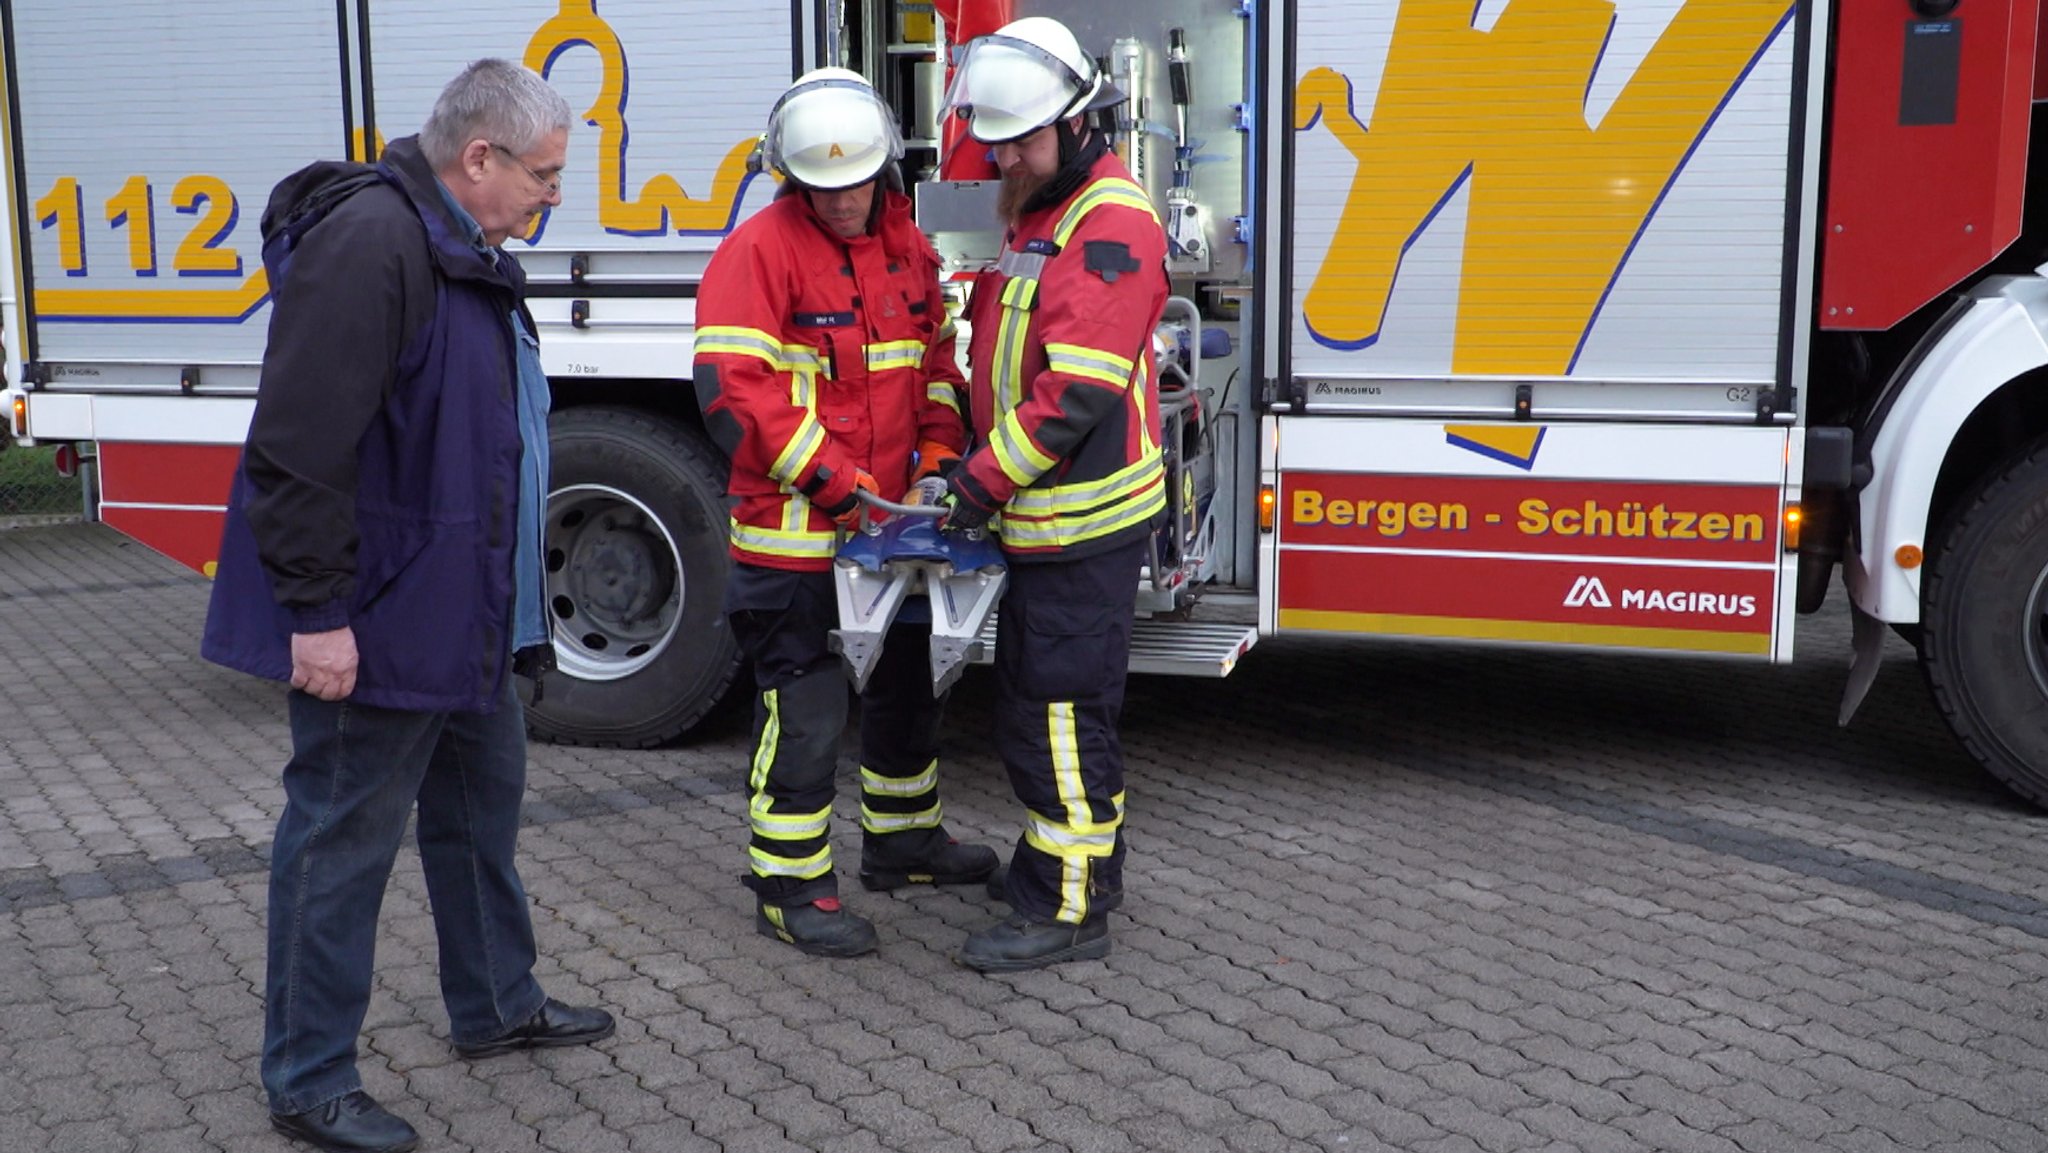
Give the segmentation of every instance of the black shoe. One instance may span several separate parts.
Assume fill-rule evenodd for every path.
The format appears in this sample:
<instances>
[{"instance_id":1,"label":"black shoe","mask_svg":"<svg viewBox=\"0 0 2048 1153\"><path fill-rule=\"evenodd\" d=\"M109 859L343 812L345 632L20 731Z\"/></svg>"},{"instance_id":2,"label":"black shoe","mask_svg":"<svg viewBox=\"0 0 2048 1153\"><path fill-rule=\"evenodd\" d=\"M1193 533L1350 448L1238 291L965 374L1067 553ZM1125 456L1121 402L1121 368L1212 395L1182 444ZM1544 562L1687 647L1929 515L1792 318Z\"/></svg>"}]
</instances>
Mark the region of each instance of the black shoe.
<instances>
[{"instance_id":1,"label":"black shoe","mask_svg":"<svg viewBox=\"0 0 2048 1153\"><path fill-rule=\"evenodd\" d=\"M1007 865L999 865L989 876L986 882L986 892L991 899L1007 903L1008 899L1006 887Z\"/></svg>"},{"instance_id":2,"label":"black shoe","mask_svg":"<svg viewBox=\"0 0 2048 1153\"><path fill-rule=\"evenodd\" d=\"M332 1153L405 1153L416 1148L419 1139L417 1133L409 1123L386 1110L365 1092L357 1090L313 1110L295 1114L271 1113L271 1124L278 1132Z\"/></svg>"},{"instance_id":3,"label":"black shoe","mask_svg":"<svg viewBox=\"0 0 2048 1153\"><path fill-rule=\"evenodd\" d=\"M992 848L949 840L923 861L887 863L864 850L859 875L862 885L871 890L886 891L910 885L962 885L982 882L1000 868L1000 858Z\"/></svg>"},{"instance_id":4,"label":"black shoe","mask_svg":"<svg viewBox=\"0 0 2048 1153\"><path fill-rule=\"evenodd\" d=\"M808 904L785 906L762 903L757 906L756 928L759 933L785 942L808 954L830 957L854 957L876 950L878 939L872 923L843 909L837 898L824 898Z\"/></svg>"},{"instance_id":5,"label":"black shoe","mask_svg":"<svg viewBox=\"0 0 2048 1153\"><path fill-rule=\"evenodd\" d=\"M982 972L1007 972L1029 970L1070 961L1106 958L1110 950L1107 914L1095 914L1078 925L1060 922L1040 921L1017 915L968 937L957 959L963 966Z\"/></svg>"},{"instance_id":6,"label":"black shoe","mask_svg":"<svg viewBox=\"0 0 2048 1153\"><path fill-rule=\"evenodd\" d=\"M489 1058L520 1049L560 1047L587 1044L613 1036L616 1026L614 1018L603 1009L570 1007L550 998L526 1023L495 1039L471 1043L456 1043L455 1048L462 1057L473 1059Z\"/></svg>"}]
</instances>

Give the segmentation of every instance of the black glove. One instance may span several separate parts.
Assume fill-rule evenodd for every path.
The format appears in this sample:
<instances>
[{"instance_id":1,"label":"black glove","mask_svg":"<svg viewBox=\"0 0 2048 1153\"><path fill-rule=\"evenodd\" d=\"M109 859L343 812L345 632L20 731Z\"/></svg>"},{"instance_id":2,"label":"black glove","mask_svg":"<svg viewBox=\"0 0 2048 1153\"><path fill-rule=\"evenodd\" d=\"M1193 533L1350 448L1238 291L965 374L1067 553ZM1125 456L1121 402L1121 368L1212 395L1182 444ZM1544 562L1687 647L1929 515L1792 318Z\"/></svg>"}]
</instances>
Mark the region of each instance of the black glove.
<instances>
[{"instance_id":1,"label":"black glove","mask_svg":"<svg viewBox=\"0 0 2048 1153\"><path fill-rule=\"evenodd\" d=\"M984 528L994 514L994 508L974 491L978 488L967 481L966 470L955 467L947 477L947 492L942 501L949 511L942 522L942 528L970 532Z\"/></svg>"}]
</instances>

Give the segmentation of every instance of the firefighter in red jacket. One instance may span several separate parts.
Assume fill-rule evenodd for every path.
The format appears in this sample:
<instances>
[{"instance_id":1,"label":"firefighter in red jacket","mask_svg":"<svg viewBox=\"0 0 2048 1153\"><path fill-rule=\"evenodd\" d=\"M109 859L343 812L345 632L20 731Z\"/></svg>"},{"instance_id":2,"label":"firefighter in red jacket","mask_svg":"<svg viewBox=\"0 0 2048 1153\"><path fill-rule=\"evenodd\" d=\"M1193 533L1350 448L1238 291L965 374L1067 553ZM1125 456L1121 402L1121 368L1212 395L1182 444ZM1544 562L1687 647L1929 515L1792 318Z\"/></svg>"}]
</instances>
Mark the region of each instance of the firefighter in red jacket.
<instances>
[{"instance_id":1,"label":"firefighter in red jacket","mask_svg":"<svg viewBox=\"0 0 2048 1153\"><path fill-rule=\"evenodd\" d=\"M920 478L957 459L965 440L953 335L937 281L939 258L915 225L894 164L903 152L893 115L857 73L829 67L802 76L776 103L763 139L762 158L785 178L776 200L725 239L707 269L696 301L695 386L711 434L730 457L732 571L724 607L760 691L749 790L751 876L759 931L817 955L853 957L876 947L874 926L839 905L829 839L837 748L847 714L848 687L826 637L838 621L831 566L839 534L858 518L857 488L902 501ZM982 883L998 866L992 848L956 844L945 834L935 779L943 699L933 699L928 664L929 617L917 625L905 608L861 699L862 883L875 890L915 883ZM943 483L927 478L922 495L936 500Z\"/></svg>"},{"instance_id":2,"label":"firefighter in red jacket","mask_svg":"<svg viewBox=\"0 0 2048 1153\"><path fill-rule=\"evenodd\" d=\"M970 44L948 99L978 141L991 145L1004 182L998 207L1009 232L1000 261L972 287L969 410L976 447L947 476L950 526L993 524L1011 566L999 616L997 742L1016 794L1029 811L1003 884L1013 916L968 938L958 959L978 971L1009 971L1108 954L1107 913L1122 900L1124 777L1118 730L1137 587L1152 531L1166 509L1152 335L1168 299L1164 233L1148 198L1110 148L1094 113L1124 100L1059 21L1032 16Z\"/></svg>"}]
</instances>

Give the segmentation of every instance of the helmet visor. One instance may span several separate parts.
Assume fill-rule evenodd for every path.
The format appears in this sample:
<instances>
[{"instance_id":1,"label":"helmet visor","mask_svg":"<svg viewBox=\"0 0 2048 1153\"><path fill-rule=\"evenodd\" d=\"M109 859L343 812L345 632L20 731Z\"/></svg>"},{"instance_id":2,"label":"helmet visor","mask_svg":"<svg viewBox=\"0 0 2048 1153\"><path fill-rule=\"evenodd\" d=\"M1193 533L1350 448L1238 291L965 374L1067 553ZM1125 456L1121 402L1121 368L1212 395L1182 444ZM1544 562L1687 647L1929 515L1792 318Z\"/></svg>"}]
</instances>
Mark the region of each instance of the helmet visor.
<instances>
[{"instance_id":1,"label":"helmet visor","mask_svg":"<svg viewBox=\"0 0 2048 1153\"><path fill-rule=\"evenodd\" d=\"M826 190L849 188L873 179L886 164L903 156L903 146L894 115L866 83L829 77L797 85L785 93L772 109L761 147L763 163L808 187Z\"/></svg>"},{"instance_id":2,"label":"helmet visor","mask_svg":"<svg viewBox=\"0 0 2048 1153\"><path fill-rule=\"evenodd\" d=\"M1021 39L991 33L968 44L947 97L947 109L970 119L970 132L983 143L1000 143L1021 137L1060 118L1092 84L1058 57Z\"/></svg>"}]
</instances>

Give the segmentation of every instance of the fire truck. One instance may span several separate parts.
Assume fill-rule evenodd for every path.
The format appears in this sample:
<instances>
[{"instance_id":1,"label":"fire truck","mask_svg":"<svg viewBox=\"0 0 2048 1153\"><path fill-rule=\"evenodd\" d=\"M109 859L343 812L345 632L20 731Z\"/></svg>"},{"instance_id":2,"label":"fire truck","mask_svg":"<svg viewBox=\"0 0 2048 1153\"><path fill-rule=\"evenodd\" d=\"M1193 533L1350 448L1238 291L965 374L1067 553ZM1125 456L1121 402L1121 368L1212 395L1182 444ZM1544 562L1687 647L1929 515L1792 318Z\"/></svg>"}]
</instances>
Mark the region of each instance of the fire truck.
<instances>
[{"instance_id":1,"label":"fire truck","mask_svg":"<svg viewBox=\"0 0 2048 1153\"><path fill-rule=\"evenodd\" d=\"M774 192L748 162L767 109L791 77L828 62L862 70L900 112L921 223L957 275L993 257L1000 243L988 156L942 110L947 71L966 42L1024 14L1063 18L1132 98L1116 113L1115 142L1163 220L1176 296L1155 339L1171 510L1137 595L1136 670L1224 676L1259 637L1292 632L1789 663L1800 623L1840 582L1856 622L1842 721L1869 688L1888 631L1915 645L1936 703L1971 754L2020 796L2048 805L2048 290L2033 178L2041 0L989 0L354 0L165 6L130 0L1 0L8 249L7 411L17 441L81 445L98 518L202 572L213 563L227 485L253 404L269 302L254 224L272 184L311 159L368 155L421 122L439 85L474 55L524 59L581 109L562 203L509 245L529 271L554 395L547 590L562 673L529 716L539 737L648 746L684 735L733 689L739 663L719 611L726 561L723 471L689 387L695 285L716 243Z\"/></svg>"}]
</instances>

